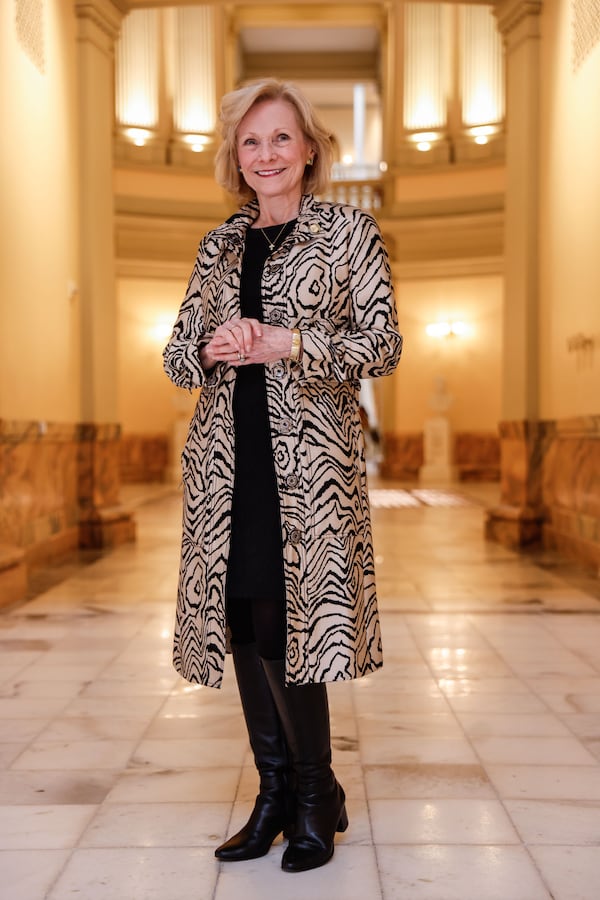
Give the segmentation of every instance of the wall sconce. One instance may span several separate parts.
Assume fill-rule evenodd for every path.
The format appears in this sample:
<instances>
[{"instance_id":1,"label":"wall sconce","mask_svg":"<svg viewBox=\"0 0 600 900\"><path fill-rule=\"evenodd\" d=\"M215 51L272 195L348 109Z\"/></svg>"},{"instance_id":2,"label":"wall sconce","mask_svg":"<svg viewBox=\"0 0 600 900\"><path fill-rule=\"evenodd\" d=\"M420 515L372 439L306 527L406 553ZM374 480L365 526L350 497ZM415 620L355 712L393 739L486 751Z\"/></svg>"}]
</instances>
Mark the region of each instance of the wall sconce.
<instances>
[{"instance_id":1,"label":"wall sconce","mask_svg":"<svg viewBox=\"0 0 600 900\"><path fill-rule=\"evenodd\" d=\"M167 317L165 314L157 318L154 324L149 328L149 334L153 341L159 344L164 344L171 336L173 328L173 317Z\"/></svg>"},{"instance_id":2,"label":"wall sconce","mask_svg":"<svg viewBox=\"0 0 600 900\"><path fill-rule=\"evenodd\" d=\"M437 132L419 132L410 135L410 140L416 144L416 149L422 152L426 152L430 150L433 143L440 139L440 134Z\"/></svg>"},{"instance_id":3,"label":"wall sconce","mask_svg":"<svg viewBox=\"0 0 600 900\"><path fill-rule=\"evenodd\" d=\"M152 132L147 129L135 127L131 127L124 130L124 135L136 146L143 147L152 136Z\"/></svg>"},{"instance_id":4,"label":"wall sconce","mask_svg":"<svg viewBox=\"0 0 600 900\"><path fill-rule=\"evenodd\" d=\"M440 338L458 336L465 336L468 332L468 326L462 321L445 321L441 322L436 322L428 324L425 329L428 336L436 338Z\"/></svg>"},{"instance_id":5,"label":"wall sconce","mask_svg":"<svg viewBox=\"0 0 600 900\"><path fill-rule=\"evenodd\" d=\"M468 130L468 134L473 137L475 143L479 145L484 145L488 143L490 137L498 132L498 127L491 125L474 126Z\"/></svg>"},{"instance_id":6,"label":"wall sconce","mask_svg":"<svg viewBox=\"0 0 600 900\"><path fill-rule=\"evenodd\" d=\"M593 367L594 361L594 354L596 346L600 346L600 337L592 335L587 335L580 332L567 338L567 349L569 353L574 353L577 367L578 369L589 368Z\"/></svg>"},{"instance_id":7,"label":"wall sconce","mask_svg":"<svg viewBox=\"0 0 600 900\"><path fill-rule=\"evenodd\" d=\"M204 151L205 146L211 142L211 138L204 134L199 134L189 133L182 136L183 142L189 145L191 150L196 153Z\"/></svg>"}]
</instances>

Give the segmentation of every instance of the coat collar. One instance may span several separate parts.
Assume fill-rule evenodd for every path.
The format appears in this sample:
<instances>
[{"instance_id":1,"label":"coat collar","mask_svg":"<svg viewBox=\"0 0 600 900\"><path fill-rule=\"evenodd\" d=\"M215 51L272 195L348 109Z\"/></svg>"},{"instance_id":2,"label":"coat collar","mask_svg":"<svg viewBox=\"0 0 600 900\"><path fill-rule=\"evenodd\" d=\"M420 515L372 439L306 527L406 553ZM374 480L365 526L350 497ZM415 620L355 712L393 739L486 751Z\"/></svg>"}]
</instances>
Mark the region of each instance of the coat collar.
<instances>
[{"instance_id":1,"label":"coat collar","mask_svg":"<svg viewBox=\"0 0 600 900\"><path fill-rule=\"evenodd\" d=\"M259 213L259 205L257 200L253 200L242 207L224 223L213 231L213 236L216 240L221 241L232 247L238 248L244 244L247 230L258 217ZM320 206L312 194L304 194L301 199L297 222L293 233L299 240L310 240L322 231L323 226L321 221Z\"/></svg>"}]
</instances>

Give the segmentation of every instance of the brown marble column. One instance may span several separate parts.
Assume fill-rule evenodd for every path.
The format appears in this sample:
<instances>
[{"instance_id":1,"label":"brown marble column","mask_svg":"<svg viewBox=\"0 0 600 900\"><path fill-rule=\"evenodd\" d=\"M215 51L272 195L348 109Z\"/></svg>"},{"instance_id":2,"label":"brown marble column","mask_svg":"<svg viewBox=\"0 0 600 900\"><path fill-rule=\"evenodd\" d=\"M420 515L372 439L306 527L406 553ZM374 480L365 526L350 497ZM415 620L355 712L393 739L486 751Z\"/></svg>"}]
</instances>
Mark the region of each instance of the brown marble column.
<instances>
[{"instance_id":1,"label":"brown marble column","mask_svg":"<svg viewBox=\"0 0 600 900\"><path fill-rule=\"evenodd\" d=\"M81 541L83 546L103 546L134 537L134 526L129 513L119 507L118 484L119 440L117 381L117 315L113 199L114 49L126 5L116 0L75 0L74 8L77 19L80 188L81 413L81 425L80 478Z\"/></svg>"},{"instance_id":2,"label":"brown marble column","mask_svg":"<svg viewBox=\"0 0 600 900\"><path fill-rule=\"evenodd\" d=\"M507 124L506 147L507 181L504 236L505 274L502 392L503 421L500 425L501 449L501 504L488 512L486 535L512 547L540 539L544 514L541 492L541 469L548 429L546 424L539 422L538 345L538 300L539 284L538 261L539 83L539 57L541 0L500 0L496 7L498 26L503 36L506 54Z\"/></svg>"},{"instance_id":3,"label":"brown marble column","mask_svg":"<svg viewBox=\"0 0 600 900\"><path fill-rule=\"evenodd\" d=\"M550 422L521 421L501 422L499 426L501 453L501 503L488 511L485 529L486 537L497 541L506 546L515 548L538 541L541 537L545 514L542 492L544 461L553 438L554 427Z\"/></svg>"},{"instance_id":4,"label":"brown marble column","mask_svg":"<svg viewBox=\"0 0 600 900\"><path fill-rule=\"evenodd\" d=\"M79 426L77 450L78 454L78 468L77 491L79 507L79 545L84 548L111 547L135 538L135 524L128 510L119 503L119 451L120 429L118 425L107 425L85 424Z\"/></svg>"}]
</instances>

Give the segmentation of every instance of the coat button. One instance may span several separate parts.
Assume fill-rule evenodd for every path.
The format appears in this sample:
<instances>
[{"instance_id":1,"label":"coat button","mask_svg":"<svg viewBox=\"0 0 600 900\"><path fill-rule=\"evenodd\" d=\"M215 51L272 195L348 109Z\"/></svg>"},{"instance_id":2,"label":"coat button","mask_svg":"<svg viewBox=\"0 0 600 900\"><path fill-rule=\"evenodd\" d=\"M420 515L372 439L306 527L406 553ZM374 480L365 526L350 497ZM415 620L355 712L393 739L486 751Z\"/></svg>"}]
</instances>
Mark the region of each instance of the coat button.
<instances>
[{"instance_id":1,"label":"coat button","mask_svg":"<svg viewBox=\"0 0 600 900\"><path fill-rule=\"evenodd\" d=\"M298 487L299 481L299 477L293 474L291 474L285 477L285 483L286 487L290 489L294 489Z\"/></svg>"},{"instance_id":2,"label":"coat button","mask_svg":"<svg viewBox=\"0 0 600 900\"><path fill-rule=\"evenodd\" d=\"M270 315L270 323L280 323L283 318L283 311L280 309L274 309Z\"/></svg>"},{"instance_id":3,"label":"coat button","mask_svg":"<svg viewBox=\"0 0 600 900\"><path fill-rule=\"evenodd\" d=\"M316 234L320 233L321 229L320 225L318 223L314 222L310 224L309 229L312 234Z\"/></svg>"},{"instance_id":4,"label":"coat button","mask_svg":"<svg viewBox=\"0 0 600 900\"><path fill-rule=\"evenodd\" d=\"M295 528L290 531L289 538L291 544L296 545L300 543L302 539L302 532L298 529Z\"/></svg>"},{"instance_id":5,"label":"coat button","mask_svg":"<svg viewBox=\"0 0 600 900\"><path fill-rule=\"evenodd\" d=\"M293 421L289 418L285 417L280 420L279 425L279 429L280 433L285 434L291 434L293 430Z\"/></svg>"},{"instance_id":6,"label":"coat button","mask_svg":"<svg viewBox=\"0 0 600 900\"><path fill-rule=\"evenodd\" d=\"M280 364L276 364L272 370L274 377L278 379L282 379L285 375L285 367Z\"/></svg>"}]
</instances>

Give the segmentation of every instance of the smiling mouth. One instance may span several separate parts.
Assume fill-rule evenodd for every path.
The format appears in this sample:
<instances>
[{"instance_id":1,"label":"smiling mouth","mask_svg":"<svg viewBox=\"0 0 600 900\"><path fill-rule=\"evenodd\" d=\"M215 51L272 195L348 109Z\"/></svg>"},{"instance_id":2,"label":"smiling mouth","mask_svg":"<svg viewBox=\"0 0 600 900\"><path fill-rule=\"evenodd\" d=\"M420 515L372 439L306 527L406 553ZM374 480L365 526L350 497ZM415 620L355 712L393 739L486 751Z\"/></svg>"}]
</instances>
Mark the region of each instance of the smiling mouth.
<instances>
[{"instance_id":1,"label":"smiling mouth","mask_svg":"<svg viewBox=\"0 0 600 900\"><path fill-rule=\"evenodd\" d=\"M263 177L267 177L279 174L285 170L281 168L277 169L259 170L255 173L259 176Z\"/></svg>"}]
</instances>

